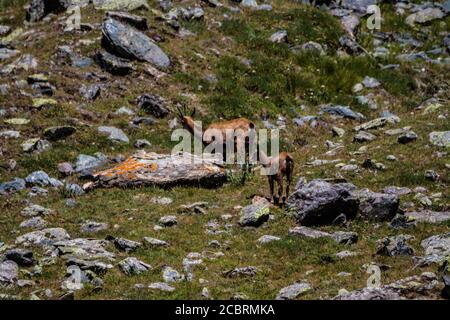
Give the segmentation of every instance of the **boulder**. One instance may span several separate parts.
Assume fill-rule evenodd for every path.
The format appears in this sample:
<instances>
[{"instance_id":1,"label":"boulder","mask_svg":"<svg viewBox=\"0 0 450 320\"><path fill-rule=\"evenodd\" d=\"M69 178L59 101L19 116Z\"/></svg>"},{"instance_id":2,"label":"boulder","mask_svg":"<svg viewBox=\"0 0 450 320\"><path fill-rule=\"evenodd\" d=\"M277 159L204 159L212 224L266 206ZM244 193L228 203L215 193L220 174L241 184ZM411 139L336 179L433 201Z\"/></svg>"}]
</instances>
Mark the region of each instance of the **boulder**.
<instances>
[{"instance_id":1,"label":"boulder","mask_svg":"<svg viewBox=\"0 0 450 320\"><path fill-rule=\"evenodd\" d=\"M428 210L423 210L425 211L420 211L410 212L406 213L406 216L411 220L419 222L432 223L432 224L445 222L450 220L450 211L444 211L440 212Z\"/></svg>"},{"instance_id":2,"label":"boulder","mask_svg":"<svg viewBox=\"0 0 450 320\"><path fill-rule=\"evenodd\" d=\"M324 112L328 113L332 115L355 120L360 120L365 119L363 115L359 113L357 113L350 109L348 106L334 105L329 104L321 107L321 111Z\"/></svg>"},{"instance_id":3,"label":"boulder","mask_svg":"<svg viewBox=\"0 0 450 320\"><path fill-rule=\"evenodd\" d=\"M26 188L26 181L23 179L19 178L15 178L12 180L7 182L1 183L0 184L0 195L3 195L16 192L22 190Z\"/></svg>"},{"instance_id":4,"label":"boulder","mask_svg":"<svg viewBox=\"0 0 450 320\"><path fill-rule=\"evenodd\" d=\"M300 224L307 226L320 225L329 225L343 212L349 220L357 215L359 200L351 194L357 189L353 184L345 183L339 183L333 184L323 180L319 179L314 180L308 183L302 178L297 185L294 192L290 196L287 202L288 206L292 211L294 216Z\"/></svg>"},{"instance_id":5,"label":"boulder","mask_svg":"<svg viewBox=\"0 0 450 320\"><path fill-rule=\"evenodd\" d=\"M26 11L26 17L27 21L32 22L36 22L41 20L50 13L59 13L63 12L68 9L71 4L71 0L32 0L28 6Z\"/></svg>"},{"instance_id":6,"label":"boulder","mask_svg":"<svg viewBox=\"0 0 450 320\"><path fill-rule=\"evenodd\" d=\"M239 223L241 226L245 226L258 227L268 220L270 212L269 205L268 203L260 202L261 203L252 204L242 208L240 214Z\"/></svg>"},{"instance_id":7,"label":"boulder","mask_svg":"<svg viewBox=\"0 0 450 320\"><path fill-rule=\"evenodd\" d=\"M102 44L107 50L123 58L149 62L154 65L161 68L166 68L170 66L171 62L167 55L148 37L143 33L116 20L112 19L107 19L103 24L103 33ZM133 38L133 42L129 40Z\"/></svg>"},{"instance_id":8,"label":"boulder","mask_svg":"<svg viewBox=\"0 0 450 320\"><path fill-rule=\"evenodd\" d=\"M33 257L33 253L31 250L25 249L21 249L17 248L15 249L11 249L6 251L5 255L6 259L13 261L18 264L18 265L23 267L27 267L31 266L35 264L35 261Z\"/></svg>"},{"instance_id":9,"label":"boulder","mask_svg":"<svg viewBox=\"0 0 450 320\"><path fill-rule=\"evenodd\" d=\"M416 257L414 258L416 266L426 266L432 264L441 264L448 259L448 257L450 254L450 232L445 234L435 235L424 239L421 243L422 248L425 250L425 257Z\"/></svg>"},{"instance_id":10,"label":"boulder","mask_svg":"<svg viewBox=\"0 0 450 320\"><path fill-rule=\"evenodd\" d=\"M399 206L399 199L396 195L392 194L388 194L380 193L373 192L367 189L363 189L361 190L355 191L351 194L359 200L359 211L361 216L369 220L374 221L390 221L396 214L398 210Z\"/></svg>"},{"instance_id":11,"label":"boulder","mask_svg":"<svg viewBox=\"0 0 450 320\"><path fill-rule=\"evenodd\" d=\"M104 70L114 75L123 76L130 74L133 70L133 66L129 60L117 57L105 51L100 51L95 54L94 59L99 66Z\"/></svg>"},{"instance_id":12,"label":"boulder","mask_svg":"<svg viewBox=\"0 0 450 320\"><path fill-rule=\"evenodd\" d=\"M90 189L98 187L127 187L143 185L154 185L162 187L167 187L177 185L197 185L209 187L219 186L226 181L226 171L221 165L221 159L194 156L188 153L170 155L151 153L141 151L136 154L117 166L107 170L99 172L94 175L94 182L85 185L84 189Z\"/></svg>"},{"instance_id":13,"label":"boulder","mask_svg":"<svg viewBox=\"0 0 450 320\"><path fill-rule=\"evenodd\" d=\"M49 176L46 172L42 171L36 171L28 175L25 179L25 181L27 185L33 186L37 185L43 187L47 186L51 186L57 188L63 186L62 182L54 178L49 177Z\"/></svg>"},{"instance_id":14,"label":"boulder","mask_svg":"<svg viewBox=\"0 0 450 320\"><path fill-rule=\"evenodd\" d=\"M61 228L48 228L42 230L34 231L20 236L16 238L15 243L18 245L22 245L27 247L35 245L36 246L46 247L51 246L56 242L70 239L70 237L66 230Z\"/></svg>"},{"instance_id":15,"label":"boulder","mask_svg":"<svg viewBox=\"0 0 450 320\"><path fill-rule=\"evenodd\" d=\"M54 126L56 127L51 127L44 130L43 135L43 137L51 141L55 141L59 140L64 139L75 133L76 129L74 127L70 126Z\"/></svg>"},{"instance_id":16,"label":"boulder","mask_svg":"<svg viewBox=\"0 0 450 320\"><path fill-rule=\"evenodd\" d=\"M112 11L110 11L106 13L107 17L126 23L138 29L143 31L148 30L149 26L146 18L141 16L130 14L126 12Z\"/></svg>"}]
</instances>

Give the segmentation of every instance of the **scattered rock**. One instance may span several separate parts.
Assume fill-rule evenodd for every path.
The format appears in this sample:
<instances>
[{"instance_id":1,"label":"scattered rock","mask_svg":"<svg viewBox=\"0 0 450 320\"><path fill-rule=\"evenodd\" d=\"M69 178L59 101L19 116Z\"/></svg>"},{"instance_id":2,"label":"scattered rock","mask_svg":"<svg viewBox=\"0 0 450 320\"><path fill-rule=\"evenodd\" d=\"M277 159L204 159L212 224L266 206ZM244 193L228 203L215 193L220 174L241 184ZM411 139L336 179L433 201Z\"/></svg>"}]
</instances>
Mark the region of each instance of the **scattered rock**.
<instances>
[{"instance_id":1,"label":"scattered rock","mask_svg":"<svg viewBox=\"0 0 450 320\"><path fill-rule=\"evenodd\" d=\"M409 255L414 255L414 250L408 245L407 241L413 239L413 237L408 235L397 235L399 236L390 237L382 239L378 241L377 250L378 255L388 256Z\"/></svg>"},{"instance_id":2,"label":"scattered rock","mask_svg":"<svg viewBox=\"0 0 450 320\"><path fill-rule=\"evenodd\" d=\"M224 272L224 276L230 278L247 277L251 277L255 276L258 271L258 270L256 267L252 266L246 266L248 267L237 268Z\"/></svg>"},{"instance_id":3,"label":"scattered rock","mask_svg":"<svg viewBox=\"0 0 450 320\"><path fill-rule=\"evenodd\" d=\"M113 127L104 126L100 126L98 129L99 133L107 136L109 140L116 142L129 143L129 139L124 132L120 129Z\"/></svg>"},{"instance_id":4,"label":"scattered rock","mask_svg":"<svg viewBox=\"0 0 450 320\"><path fill-rule=\"evenodd\" d=\"M247 226L258 227L268 220L270 212L269 205L270 204L262 202L258 204L252 204L243 208L240 213L239 224L242 226Z\"/></svg>"},{"instance_id":5,"label":"scattered rock","mask_svg":"<svg viewBox=\"0 0 450 320\"><path fill-rule=\"evenodd\" d=\"M151 266L141 261L134 257L128 257L123 260L119 262L119 266L122 271L127 275L135 275L140 274L147 271L152 268L151 267Z\"/></svg>"},{"instance_id":6,"label":"scattered rock","mask_svg":"<svg viewBox=\"0 0 450 320\"><path fill-rule=\"evenodd\" d=\"M148 113L156 117L157 118L162 118L168 115L169 114L169 110L167 109L165 105L166 103L164 99L158 96L150 94L145 94L141 96L140 96L137 101L138 103L138 107Z\"/></svg>"},{"instance_id":7,"label":"scattered rock","mask_svg":"<svg viewBox=\"0 0 450 320\"><path fill-rule=\"evenodd\" d=\"M296 283L294 284L281 289L277 295L275 300L291 300L296 298L300 295L312 290L311 286L306 282L299 282L301 283Z\"/></svg>"},{"instance_id":8,"label":"scattered rock","mask_svg":"<svg viewBox=\"0 0 450 320\"><path fill-rule=\"evenodd\" d=\"M141 61L146 61L153 64L158 67L163 68L169 67L171 63L167 55L149 38L145 34L131 27L125 25L118 21L111 19L107 19L103 24L102 32L103 32L102 44L109 50L110 50L122 58L131 59L135 59ZM133 43L128 40L133 38Z\"/></svg>"}]
</instances>

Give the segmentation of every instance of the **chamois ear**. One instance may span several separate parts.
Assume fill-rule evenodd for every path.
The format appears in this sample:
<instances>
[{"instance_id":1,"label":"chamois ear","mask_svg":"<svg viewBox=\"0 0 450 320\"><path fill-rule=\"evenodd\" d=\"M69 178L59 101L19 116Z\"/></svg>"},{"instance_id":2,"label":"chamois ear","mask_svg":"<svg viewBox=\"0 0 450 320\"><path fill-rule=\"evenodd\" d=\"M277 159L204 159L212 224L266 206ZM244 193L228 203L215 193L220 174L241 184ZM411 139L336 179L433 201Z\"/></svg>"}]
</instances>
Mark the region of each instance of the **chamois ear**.
<instances>
[{"instance_id":1,"label":"chamois ear","mask_svg":"<svg viewBox=\"0 0 450 320\"><path fill-rule=\"evenodd\" d=\"M194 116L196 113L196 109L194 106L192 113L191 112L191 117L195 117Z\"/></svg>"}]
</instances>

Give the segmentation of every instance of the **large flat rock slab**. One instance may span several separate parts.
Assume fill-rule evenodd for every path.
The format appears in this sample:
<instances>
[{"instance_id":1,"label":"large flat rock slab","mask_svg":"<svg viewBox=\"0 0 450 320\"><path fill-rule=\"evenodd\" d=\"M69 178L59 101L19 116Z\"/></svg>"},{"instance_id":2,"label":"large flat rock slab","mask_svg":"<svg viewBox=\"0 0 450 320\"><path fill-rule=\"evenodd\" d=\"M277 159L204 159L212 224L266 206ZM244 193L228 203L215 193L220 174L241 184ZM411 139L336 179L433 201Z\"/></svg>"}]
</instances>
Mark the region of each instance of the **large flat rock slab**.
<instances>
[{"instance_id":1,"label":"large flat rock slab","mask_svg":"<svg viewBox=\"0 0 450 320\"><path fill-rule=\"evenodd\" d=\"M148 153L141 151L115 167L94 174L94 181L89 183L85 184L84 189L90 189L98 187L128 187L148 185L155 185L161 187L169 187L181 185L195 185L205 187L217 187L223 184L226 180L226 172L223 166L221 165L222 161L216 158L203 158L187 153L182 153L174 155L166 154Z\"/></svg>"}]
</instances>

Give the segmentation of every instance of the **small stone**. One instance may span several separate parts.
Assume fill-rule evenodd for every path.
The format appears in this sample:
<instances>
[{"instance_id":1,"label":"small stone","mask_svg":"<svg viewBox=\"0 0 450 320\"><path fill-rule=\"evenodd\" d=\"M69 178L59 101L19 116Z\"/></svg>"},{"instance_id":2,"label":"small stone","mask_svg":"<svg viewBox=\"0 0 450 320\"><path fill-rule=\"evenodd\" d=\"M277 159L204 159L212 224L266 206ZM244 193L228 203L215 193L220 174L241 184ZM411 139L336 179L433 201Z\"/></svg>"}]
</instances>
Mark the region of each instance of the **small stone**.
<instances>
[{"instance_id":1,"label":"small stone","mask_svg":"<svg viewBox=\"0 0 450 320\"><path fill-rule=\"evenodd\" d=\"M284 288L280 290L276 297L276 300L291 300L296 298L300 295L312 290L311 286L309 284L305 282L300 282L302 283L297 283Z\"/></svg>"},{"instance_id":2,"label":"small stone","mask_svg":"<svg viewBox=\"0 0 450 320\"><path fill-rule=\"evenodd\" d=\"M41 229L46 228L48 224L43 218L39 217L33 217L20 223L19 227L22 228Z\"/></svg>"},{"instance_id":3,"label":"small stone","mask_svg":"<svg viewBox=\"0 0 450 320\"><path fill-rule=\"evenodd\" d=\"M99 133L107 136L109 140L116 142L118 142L129 143L129 139L122 130L114 127L103 126L99 126L98 131Z\"/></svg>"},{"instance_id":4,"label":"small stone","mask_svg":"<svg viewBox=\"0 0 450 320\"><path fill-rule=\"evenodd\" d=\"M434 182L438 181L440 177L438 173L432 170L427 170L425 173L425 177L426 179Z\"/></svg>"},{"instance_id":5,"label":"small stone","mask_svg":"<svg viewBox=\"0 0 450 320\"><path fill-rule=\"evenodd\" d=\"M113 241L116 247L117 248L128 253L136 251L138 248L142 246L142 244L138 242L130 240L123 238L113 238ZM107 237L107 240L111 240L111 237Z\"/></svg>"},{"instance_id":6,"label":"small stone","mask_svg":"<svg viewBox=\"0 0 450 320\"><path fill-rule=\"evenodd\" d=\"M278 241L282 239L280 238L275 236L269 235L264 235L258 239L257 242L263 244L275 241Z\"/></svg>"},{"instance_id":7,"label":"small stone","mask_svg":"<svg viewBox=\"0 0 450 320\"><path fill-rule=\"evenodd\" d=\"M74 172L74 170L71 164L67 162L62 162L64 163L59 163L57 167L58 171L59 172L64 176L69 176L73 174Z\"/></svg>"},{"instance_id":8,"label":"small stone","mask_svg":"<svg viewBox=\"0 0 450 320\"><path fill-rule=\"evenodd\" d=\"M5 255L6 259L13 261L18 264L18 265L23 267L27 267L31 266L35 264L35 261L33 257L33 253L31 250L25 249L11 249L7 251L6 251Z\"/></svg>"},{"instance_id":9,"label":"small stone","mask_svg":"<svg viewBox=\"0 0 450 320\"><path fill-rule=\"evenodd\" d=\"M163 269L163 278L165 282L180 282L184 280L185 280L185 276L180 274L178 271L168 266L165 266Z\"/></svg>"},{"instance_id":10,"label":"small stone","mask_svg":"<svg viewBox=\"0 0 450 320\"><path fill-rule=\"evenodd\" d=\"M388 256L407 255L414 255L414 250L408 245L407 241L413 239L414 237L407 235L397 235L399 236L389 237L385 238L378 241L377 250L378 255Z\"/></svg>"},{"instance_id":11,"label":"small stone","mask_svg":"<svg viewBox=\"0 0 450 320\"><path fill-rule=\"evenodd\" d=\"M135 275L140 274L147 271L152 268L151 267L151 266L141 261L134 257L127 257L127 258L119 262L119 268L127 275Z\"/></svg>"},{"instance_id":12,"label":"small stone","mask_svg":"<svg viewBox=\"0 0 450 320\"><path fill-rule=\"evenodd\" d=\"M175 288L171 286L166 283L162 282L155 282L157 283L152 283L148 285L148 288L151 289L159 290L169 292L171 292L175 290Z\"/></svg>"},{"instance_id":13,"label":"small stone","mask_svg":"<svg viewBox=\"0 0 450 320\"><path fill-rule=\"evenodd\" d=\"M287 42L287 31L285 30L280 30L271 35L269 41L273 42L274 43L278 43Z\"/></svg>"},{"instance_id":14,"label":"small stone","mask_svg":"<svg viewBox=\"0 0 450 320\"><path fill-rule=\"evenodd\" d=\"M47 216L53 213L52 210L45 208L39 205L32 205L30 206L25 208L21 211L21 215L25 217L45 216Z\"/></svg>"},{"instance_id":15,"label":"small stone","mask_svg":"<svg viewBox=\"0 0 450 320\"><path fill-rule=\"evenodd\" d=\"M400 135L399 134L398 141L399 143L404 144L405 144L416 141L418 137L416 133L412 131L411 131L404 133Z\"/></svg>"},{"instance_id":16,"label":"small stone","mask_svg":"<svg viewBox=\"0 0 450 320\"><path fill-rule=\"evenodd\" d=\"M170 227L176 225L177 223L177 217L172 215L167 215L169 216L164 216L159 219L159 224L166 227Z\"/></svg>"},{"instance_id":17,"label":"small stone","mask_svg":"<svg viewBox=\"0 0 450 320\"><path fill-rule=\"evenodd\" d=\"M108 229L108 224L104 223L97 222L93 221L88 221L84 223L83 223L81 227L81 232L90 233L94 233L106 230Z\"/></svg>"},{"instance_id":18,"label":"small stone","mask_svg":"<svg viewBox=\"0 0 450 320\"><path fill-rule=\"evenodd\" d=\"M169 243L165 241L154 238L148 237L144 237L144 243L146 246L153 247L168 247L169 245Z\"/></svg>"},{"instance_id":19,"label":"small stone","mask_svg":"<svg viewBox=\"0 0 450 320\"><path fill-rule=\"evenodd\" d=\"M135 142L134 146L139 149L143 149L147 147L151 147L152 146L150 142L148 140L144 139L139 139Z\"/></svg>"}]
</instances>

